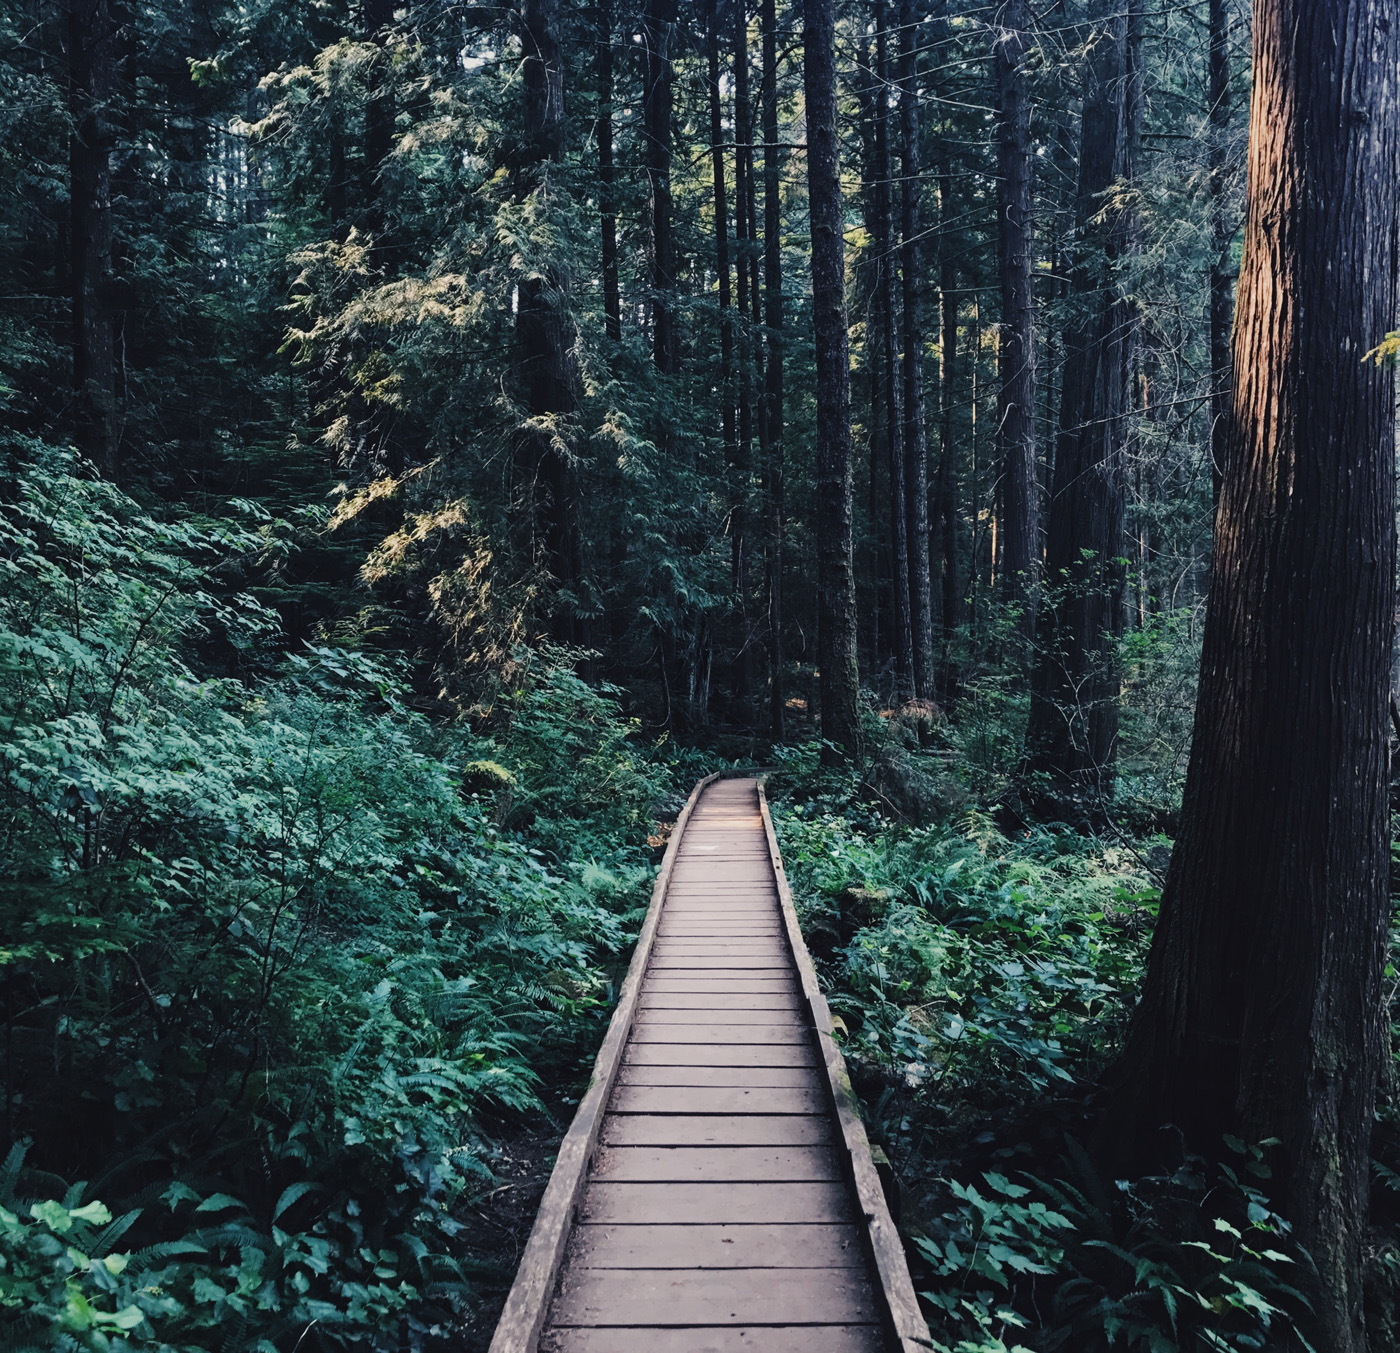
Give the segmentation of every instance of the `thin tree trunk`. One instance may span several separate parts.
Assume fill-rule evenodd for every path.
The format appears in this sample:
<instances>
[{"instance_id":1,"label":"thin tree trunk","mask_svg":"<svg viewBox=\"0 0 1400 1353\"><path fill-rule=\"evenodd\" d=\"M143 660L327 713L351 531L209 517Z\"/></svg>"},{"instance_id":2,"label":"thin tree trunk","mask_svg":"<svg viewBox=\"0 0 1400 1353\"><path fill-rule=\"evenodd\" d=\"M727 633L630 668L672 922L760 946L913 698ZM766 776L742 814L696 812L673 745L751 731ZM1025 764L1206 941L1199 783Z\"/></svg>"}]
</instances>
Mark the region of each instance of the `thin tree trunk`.
<instances>
[{"instance_id":1,"label":"thin tree trunk","mask_svg":"<svg viewBox=\"0 0 1400 1353\"><path fill-rule=\"evenodd\" d=\"M859 745L859 688L852 547L852 494L848 336L845 296L844 211L840 180L834 0L804 0L804 80L806 96L813 319L817 376L816 506L821 727L826 756L855 756Z\"/></svg>"},{"instance_id":2,"label":"thin tree trunk","mask_svg":"<svg viewBox=\"0 0 1400 1353\"><path fill-rule=\"evenodd\" d=\"M708 96L710 122L716 270L718 282L720 345L720 382L722 442L730 483L731 586L736 602L742 602L742 579L744 559L744 507L733 394L734 341L729 240L729 220L720 77L718 0L710 0L707 28Z\"/></svg>"},{"instance_id":3,"label":"thin tree trunk","mask_svg":"<svg viewBox=\"0 0 1400 1353\"><path fill-rule=\"evenodd\" d=\"M602 285L606 335L614 342L621 341L619 263L613 129L613 0L598 0L597 67L598 118L597 123Z\"/></svg>"},{"instance_id":4,"label":"thin tree trunk","mask_svg":"<svg viewBox=\"0 0 1400 1353\"><path fill-rule=\"evenodd\" d=\"M866 424L868 471L866 512L868 543L868 602L862 606L868 634L867 667L872 674L880 674L886 658L881 644L886 630L880 615L885 595L882 555L883 545L880 481L880 465L887 462L887 433L884 427L884 373L881 359L878 272L876 184L879 177L876 141L877 103L882 89L868 35L863 24L859 37L858 69L867 77L856 87L861 109L862 167L862 209L867 243L858 272L860 304L864 323L864 352L868 406Z\"/></svg>"},{"instance_id":5,"label":"thin tree trunk","mask_svg":"<svg viewBox=\"0 0 1400 1353\"><path fill-rule=\"evenodd\" d=\"M945 704L951 701L956 685L954 655L959 597L954 426L954 403L958 330L958 279L948 224L951 217L951 173L946 161L940 171L940 192L943 226L940 235L940 460L936 490L936 520L938 524L940 548L942 657L938 693Z\"/></svg>"},{"instance_id":6,"label":"thin tree trunk","mask_svg":"<svg viewBox=\"0 0 1400 1353\"><path fill-rule=\"evenodd\" d=\"M670 174L672 154L673 67L670 56L675 27L675 0L646 0L642 21L646 63L643 115L646 171L648 180L652 239L652 300L653 356L657 367L668 374L676 370L676 340L674 329L675 267Z\"/></svg>"},{"instance_id":7,"label":"thin tree trunk","mask_svg":"<svg viewBox=\"0 0 1400 1353\"><path fill-rule=\"evenodd\" d=\"M1031 16L1028 0L1007 0L1000 10L994 58L998 99L998 201L1001 302L998 421L1002 493L1001 534L1001 579L1005 601L1021 609L1020 631L1028 638L1034 627L1034 595L1039 563L1039 523L1035 428L1035 355L1033 277L1034 240L1030 102L1024 67Z\"/></svg>"},{"instance_id":8,"label":"thin tree trunk","mask_svg":"<svg viewBox=\"0 0 1400 1353\"><path fill-rule=\"evenodd\" d=\"M785 734L785 693L782 680L783 566L784 534L784 358L780 174L781 166L778 136L777 71L777 30L775 0L762 0L763 56L762 97L764 148L764 323L766 331L766 355L762 417L765 430L769 522L767 573L771 673L770 694L771 736L780 742Z\"/></svg>"},{"instance_id":9,"label":"thin tree trunk","mask_svg":"<svg viewBox=\"0 0 1400 1353\"><path fill-rule=\"evenodd\" d=\"M913 636L910 612L908 510L899 385L896 376L895 307L895 251L892 226L892 164L890 126L891 71L888 48L888 6L885 0L876 0L875 96L874 105L873 279L872 316L876 323L882 385L883 406L881 423L889 480L888 508L891 556L890 587L895 662L895 702L902 705L915 694Z\"/></svg>"},{"instance_id":10,"label":"thin tree trunk","mask_svg":"<svg viewBox=\"0 0 1400 1353\"><path fill-rule=\"evenodd\" d=\"M517 459L527 483L535 549L557 583L566 591L577 582L580 570L577 487L567 444L577 403L572 354L574 329L561 300L568 290L568 276L556 269L548 279L522 278L518 288L517 329L528 423L523 430ZM523 0L521 12L525 141L517 175L516 192L521 199L545 187L550 165L562 152L565 127L562 53L558 41L558 0ZM577 618L569 597L554 612L553 627L556 637L571 643L579 638Z\"/></svg>"},{"instance_id":11,"label":"thin tree trunk","mask_svg":"<svg viewBox=\"0 0 1400 1353\"><path fill-rule=\"evenodd\" d=\"M922 223L921 219L922 171L920 106L918 82L918 24L913 0L900 0L900 63L899 70L902 186L901 195L901 256L903 300L903 450L905 469L910 606L915 694L921 699L933 699L935 674L930 556L929 552L928 457L923 369L924 344Z\"/></svg>"},{"instance_id":12,"label":"thin tree trunk","mask_svg":"<svg viewBox=\"0 0 1400 1353\"><path fill-rule=\"evenodd\" d=\"M1099 820L1113 793L1119 710L1117 643L1123 622L1125 486L1124 452L1128 426L1132 315L1115 275L1134 238L1130 209L1104 201L1113 184L1131 174L1131 125L1136 104L1130 36L1136 20L1102 0L1088 63L1077 200L1079 235L1073 290L1080 318L1068 330L1060 426L1048 522L1045 597L1041 610L1026 748L1027 789L1044 812L1077 820Z\"/></svg>"},{"instance_id":13,"label":"thin tree trunk","mask_svg":"<svg viewBox=\"0 0 1400 1353\"><path fill-rule=\"evenodd\" d=\"M748 25L745 0L734 0L735 18L733 63L735 95L735 237L738 327L737 361L738 367L738 423L739 453L744 464L752 464L752 443L755 432L753 402L755 364L753 318L757 305L750 297L753 259L752 154L752 111L749 82Z\"/></svg>"},{"instance_id":14,"label":"thin tree trunk","mask_svg":"<svg viewBox=\"0 0 1400 1353\"><path fill-rule=\"evenodd\" d=\"M1388 0L1255 0L1254 75L1245 235L1234 342L1235 371L1192 749L1178 839L1107 1130L1120 1153L1169 1120L1197 1152L1218 1153L1223 1134L1280 1141L1274 1179L1283 1210L1317 1267L1314 1345L1331 1353L1363 1350L1361 1252L1367 1216L1369 1147L1378 1069L1389 1054L1382 981L1388 914L1387 716L1395 563L1394 375L1361 358L1396 323L1400 164L1400 29Z\"/></svg>"},{"instance_id":15,"label":"thin tree trunk","mask_svg":"<svg viewBox=\"0 0 1400 1353\"><path fill-rule=\"evenodd\" d=\"M1229 68L1229 0L1208 0L1208 65L1210 202L1213 245L1209 291L1209 332L1211 375L1211 449L1213 500L1218 504L1227 453L1231 382L1232 272L1230 254L1235 224L1227 217L1226 190L1228 185L1227 146L1231 114Z\"/></svg>"},{"instance_id":16,"label":"thin tree trunk","mask_svg":"<svg viewBox=\"0 0 1400 1353\"><path fill-rule=\"evenodd\" d=\"M69 108L72 124L69 142L72 351L72 378L75 398L74 439L79 448L110 477L117 473L120 435L116 388L115 323L107 297L112 274L113 230L111 201L113 140L108 107L115 91L117 68L117 26L108 0L69 0L68 18Z\"/></svg>"}]
</instances>

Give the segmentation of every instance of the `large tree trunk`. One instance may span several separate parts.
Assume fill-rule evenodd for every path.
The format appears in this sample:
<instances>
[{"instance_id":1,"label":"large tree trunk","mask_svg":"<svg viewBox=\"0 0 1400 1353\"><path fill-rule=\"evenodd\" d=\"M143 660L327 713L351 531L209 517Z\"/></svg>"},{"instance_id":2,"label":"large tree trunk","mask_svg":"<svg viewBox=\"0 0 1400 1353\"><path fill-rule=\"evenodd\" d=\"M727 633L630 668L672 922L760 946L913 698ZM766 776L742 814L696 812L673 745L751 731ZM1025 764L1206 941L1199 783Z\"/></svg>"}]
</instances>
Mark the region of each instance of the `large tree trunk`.
<instances>
[{"instance_id":1,"label":"large tree trunk","mask_svg":"<svg viewBox=\"0 0 1400 1353\"><path fill-rule=\"evenodd\" d=\"M68 0L69 113L73 121L69 144L72 349L72 377L75 401L73 428L76 445L110 476L117 472L120 432L116 387L115 323L110 303L113 243L111 196L113 143L109 104L115 92L117 65L117 26L109 0Z\"/></svg>"},{"instance_id":2,"label":"large tree trunk","mask_svg":"<svg viewBox=\"0 0 1400 1353\"><path fill-rule=\"evenodd\" d=\"M1223 1133L1281 1141L1276 1180L1284 1211L1318 1266L1316 1346L1330 1353L1358 1353L1363 1347L1360 1253L1367 1210L1368 1152L1377 1074L1388 1047L1381 988L1388 913L1387 705L1395 561L1394 375L1361 358L1396 322L1400 178L1400 27L1389 0L1255 0L1254 73L1244 254L1238 294L1228 452L1217 519L1195 727L1182 815L1138 1009L1123 1059L1110 1124L1119 1151L1170 1121L1195 1151L1217 1153Z\"/></svg>"},{"instance_id":3,"label":"large tree trunk","mask_svg":"<svg viewBox=\"0 0 1400 1353\"><path fill-rule=\"evenodd\" d=\"M559 269L546 279L525 278L518 287L517 329L527 416L517 459L528 488L535 554L565 591L577 582L580 571L577 488L568 441L577 404L573 352L574 328L562 301L568 287L567 275ZM565 132L563 62L558 40L558 0L523 0L521 12L525 141L517 173L516 192L522 199L545 185L549 164L560 156ZM567 643L581 638L571 598L553 613L554 634Z\"/></svg>"},{"instance_id":4,"label":"large tree trunk","mask_svg":"<svg viewBox=\"0 0 1400 1353\"><path fill-rule=\"evenodd\" d=\"M641 17L646 59L645 83L643 102L644 159L648 183L652 240L652 295L653 355L656 366L665 373L676 370L676 339L674 327L675 267L670 174L672 154L673 68L670 56L675 27L675 0L647 0Z\"/></svg>"},{"instance_id":5,"label":"large tree trunk","mask_svg":"<svg viewBox=\"0 0 1400 1353\"><path fill-rule=\"evenodd\" d=\"M891 69L888 50L887 3L876 0L874 139L872 318L875 322L882 384L881 428L889 477L890 587L895 663L895 702L901 705L915 694L913 634L910 609L908 511L899 383L896 378L895 306L894 299L896 276L892 220L892 188L893 172L890 129Z\"/></svg>"},{"instance_id":6,"label":"large tree trunk","mask_svg":"<svg viewBox=\"0 0 1400 1353\"><path fill-rule=\"evenodd\" d=\"M1214 250L1211 263L1209 287L1209 316L1212 484L1214 501L1218 504L1227 453L1231 379L1232 272L1230 255L1235 223L1230 220L1226 200L1228 181L1227 151L1231 114L1229 68L1229 0L1208 0L1208 44L1209 156L1211 221Z\"/></svg>"},{"instance_id":7,"label":"large tree trunk","mask_svg":"<svg viewBox=\"0 0 1400 1353\"><path fill-rule=\"evenodd\" d=\"M773 739L782 740L785 732L785 693L782 678L783 648L784 457L783 312L780 175L781 165L778 138L777 67L777 29L775 0L762 0L763 53L762 102L764 145L764 319L767 340L762 409L766 462L768 525L767 581L771 675L770 686L770 722Z\"/></svg>"},{"instance_id":8,"label":"large tree trunk","mask_svg":"<svg viewBox=\"0 0 1400 1353\"><path fill-rule=\"evenodd\" d=\"M918 79L918 25L913 0L901 0L899 73L902 187L901 196L901 255L903 302L903 447L905 471L910 611L915 695L924 700L933 698L934 658L931 573L929 548L928 459L923 373L924 345L922 224L921 219L921 130Z\"/></svg>"},{"instance_id":9,"label":"large tree trunk","mask_svg":"<svg viewBox=\"0 0 1400 1353\"><path fill-rule=\"evenodd\" d=\"M844 213L840 176L834 12L834 0L803 0L804 83L806 96L813 319L817 377L816 524L818 565L818 641L822 737L836 755L855 756L859 742L859 682L852 555L852 488L847 315L845 300Z\"/></svg>"},{"instance_id":10,"label":"large tree trunk","mask_svg":"<svg viewBox=\"0 0 1400 1353\"><path fill-rule=\"evenodd\" d=\"M1072 287L1073 318L1066 333L1062 403L1047 532L1046 591L1040 615L1026 750L1027 790L1043 812L1076 820L1098 821L1113 793L1119 712L1118 638L1122 630L1124 576L1125 446L1129 423L1129 379L1133 315L1116 276L1134 238L1130 207L1105 200L1113 185L1131 174L1135 73L1130 62L1132 17L1109 0L1102 0L1088 63L1077 198L1078 252Z\"/></svg>"},{"instance_id":11,"label":"large tree trunk","mask_svg":"<svg viewBox=\"0 0 1400 1353\"><path fill-rule=\"evenodd\" d=\"M1001 548L1003 595L1008 603L1021 608L1020 631L1028 637L1034 628L1034 595L1040 555L1035 426L1035 370L1033 272L1034 241L1030 103L1024 67L1031 16L1028 0L1007 0L999 12L994 53L998 102L998 255L1001 291L1001 317L998 358L999 370L998 429L1002 481Z\"/></svg>"},{"instance_id":12,"label":"large tree trunk","mask_svg":"<svg viewBox=\"0 0 1400 1353\"><path fill-rule=\"evenodd\" d=\"M621 339L619 264L613 130L613 0L599 0L596 69L598 105L597 124L602 287L606 335L615 342Z\"/></svg>"}]
</instances>

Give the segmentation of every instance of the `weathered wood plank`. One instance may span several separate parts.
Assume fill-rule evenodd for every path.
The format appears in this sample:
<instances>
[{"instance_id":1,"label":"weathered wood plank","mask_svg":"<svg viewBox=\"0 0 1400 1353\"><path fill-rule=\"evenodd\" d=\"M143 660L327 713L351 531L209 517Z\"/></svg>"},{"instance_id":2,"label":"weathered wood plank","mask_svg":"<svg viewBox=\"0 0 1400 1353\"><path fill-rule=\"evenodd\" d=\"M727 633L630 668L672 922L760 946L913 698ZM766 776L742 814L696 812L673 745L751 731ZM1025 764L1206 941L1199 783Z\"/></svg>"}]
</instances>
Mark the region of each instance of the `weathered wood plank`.
<instances>
[{"instance_id":1,"label":"weathered wood plank","mask_svg":"<svg viewBox=\"0 0 1400 1353\"><path fill-rule=\"evenodd\" d=\"M753 1045L786 1045L811 1046L808 1030L794 1021L785 1024L723 1023L702 1023L691 1021L681 1023L649 1022L634 1024L630 1048L651 1044L692 1044L712 1042L718 1046ZM722 1065L738 1064L726 1059L718 1063ZM702 1065L715 1065L707 1058Z\"/></svg>"},{"instance_id":2,"label":"weathered wood plank","mask_svg":"<svg viewBox=\"0 0 1400 1353\"><path fill-rule=\"evenodd\" d=\"M816 1067L752 1067L666 1066L625 1065L619 1069L616 1084L638 1086L788 1088L807 1089L818 1095L824 1092L820 1069Z\"/></svg>"},{"instance_id":3,"label":"weathered wood plank","mask_svg":"<svg viewBox=\"0 0 1400 1353\"><path fill-rule=\"evenodd\" d=\"M699 973L683 970L675 970L666 974L648 977L644 990L650 996L673 993L786 994L800 991L798 984L789 976L770 977L756 976L739 977Z\"/></svg>"},{"instance_id":4,"label":"weathered wood plank","mask_svg":"<svg viewBox=\"0 0 1400 1353\"><path fill-rule=\"evenodd\" d=\"M820 1065L815 1048L805 1040L801 1043L757 1044L727 1043L723 1044L661 1043L629 1043L624 1058L624 1065L676 1065L717 1067L750 1066L775 1066L800 1067Z\"/></svg>"},{"instance_id":5,"label":"weathered wood plank","mask_svg":"<svg viewBox=\"0 0 1400 1353\"><path fill-rule=\"evenodd\" d=\"M752 1327L610 1328L565 1327L549 1331L540 1347L541 1353L880 1353L885 1347L882 1332L877 1325L823 1325L815 1326L756 1326Z\"/></svg>"},{"instance_id":6,"label":"weathered wood plank","mask_svg":"<svg viewBox=\"0 0 1400 1353\"><path fill-rule=\"evenodd\" d=\"M567 1262L582 1267L605 1268L862 1268L865 1262L856 1226L843 1224L779 1224L758 1223L741 1225L632 1225L582 1224L573 1233Z\"/></svg>"},{"instance_id":7,"label":"weathered wood plank","mask_svg":"<svg viewBox=\"0 0 1400 1353\"><path fill-rule=\"evenodd\" d=\"M820 1094L801 1089L771 1088L733 1088L714 1086L684 1087L619 1086L609 1106L610 1114L674 1114L697 1115L790 1114L807 1115L828 1113L828 1105Z\"/></svg>"},{"instance_id":8,"label":"weathered wood plank","mask_svg":"<svg viewBox=\"0 0 1400 1353\"><path fill-rule=\"evenodd\" d=\"M639 1325L855 1324L875 1320L875 1305L868 1278L856 1269L785 1270L665 1270L571 1269L568 1281L561 1285L551 1316L552 1325L624 1326Z\"/></svg>"},{"instance_id":9,"label":"weathered wood plank","mask_svg":"<svg viewBox=\"0 0 1400 1353\"><path fill-rule=\"evenodd\" d=\"M735 1114L661 1114L650 1115L610 1114L605 1123L601 1140L608 1145L794 1145L821 1144L834 1140L833 1124L825 1114L793 1115Z\"/></svg>"},{"instance_id":10,"label":"weathered wood plank","mask_svg":"<svg viewBox=\"0 0 1400 1353\"><path fill-rule=\"evenodd\" d=\"M782 1010L727 1010L723 1007L708 1006L686 1010L656 1010L650 1006L637 1006L637 1019L633 1026L633 1035L646 1024L731 1024L739 1028L749 1024L780 1024L806 1029L805 1011L799 1011L795 1003Z\"/></svg>"},{"instance_id":11,"label":"weathered wood plank","mask_svg":"<svg viewBox=\"0 0 1400 1353\"><path fill-rule=\"evenodd\" d=\"M702 1009L743 1011L748 1010L800 1010L804 1019L808 1016L805 1005L800 1005L795 992L791 993L770 992L766 993L722 992L663 992L644 987L639 1004L639 1011Z\"/></svg>"},{"instance_id":12,"label":"weathered wood plank","mask_svg":"<svg viewBox=\"0 0 1400 1353\"><path fill-rule=\"evenodd\" d=\"M841 1176L831 1147L802 1146L798 1147L699 1147L695 1148L605 1147L594 1160L592 1179L628 1182L723 1182L840 1181Z\"/></svg>"}]
</instances>

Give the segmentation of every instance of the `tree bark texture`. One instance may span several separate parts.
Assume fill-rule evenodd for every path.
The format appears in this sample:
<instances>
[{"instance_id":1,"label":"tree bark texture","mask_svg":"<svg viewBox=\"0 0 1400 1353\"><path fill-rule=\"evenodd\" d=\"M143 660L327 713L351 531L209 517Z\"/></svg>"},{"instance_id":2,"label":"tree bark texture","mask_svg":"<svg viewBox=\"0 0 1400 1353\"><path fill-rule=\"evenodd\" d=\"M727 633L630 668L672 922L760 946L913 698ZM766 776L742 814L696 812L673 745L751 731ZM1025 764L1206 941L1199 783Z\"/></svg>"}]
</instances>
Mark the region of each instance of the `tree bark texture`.
<instances>
[{"instance_id":1,"label":"tree bark texture","mask_svg":"<svg viewBox=\"0 0 1400 1353\"><path fill-rule=\"evenodd\" d=\"M1039 620L1026 751L1029 793L1044 812L1077 820L1099 818L1113 791L1119 712L1118 638L1121 633L1124 586L1125 465L1133 310L1122 294L1119 273L1133 238L1130 208L1107 199L1112 187L1131 174L1134 73L1130 61L1131 15L1110 2L1101 6L1088 58L1077 199L1078 251L1071 291L1071 316L1066 328L1062 402L1047 529L1046 584Z\"/></svg>"},{"instance_id":2,"label":"tree bark texture","mask_svg":"<svg viewBox=\"0 0 1400 1353\"><path fill-rule=\"evenodd\" d=\"M891 70L888 47L888 7L884 0L876 0L874 139L872 317L876 323L883 405L881 421L889 480L888 508L891 558L890 585L895 667L895 701L900 705L914 697L914 651L910 599L908 512L900 385L897 379L895 293L897 277L892 222L893 196L893 169L890 128Z\"/></svg>"},{"instance_id":3,"label":"tree bark texture","mask_svg":"<svg viewBox=\"0 0 1400 1353\"><path fill-rule=\"evenodd\" d=\"M818 638L822 737L837 756L855 756L859 742L858 671L852 543L852 491L848 336L845 298L844 209L840 179L834 9L834 0L803 0L804 83L806 96L814 338L817 372L816 528L818 561Z\"/></svg>"},{"instance_id":4,"label":"tree bark texture","mask_svg":"<svg viewBox=\"0 0 1400 1353\"><path fill-rule=\"evenodd\" d=\"M910 613L915 695L920 699L933 699L935 672L930 555L928 458L923 371L924 349L923 269L921 205L922 193L921 119L918 80L918 22L914 0L900 0L899 87L901 159L901 221L903 429L902 436L905 471Z\"/></svg>"},{"instance_id":5,"label":"tree bark texture","mask_svg":"<svg viewBox=\"0 0 1400 1353\"><path fill-rule=\"evenodd\" d=\"M1235 224L1229 217L1226 198L1228 182L1227 152L1231 114L1229 68L1229 0L1208 0L1208 103L1211 218L1214 251L1211 265L1209 289L1209 332L1211 375L1211 448L1213 499L1218 505L1227 451L1231 380L1231 352L1233 271L1230 256Z\"/></svg>"},{"instance_id":6,"label":"tree bark texture","mask_svg":"<svg viewBox=\"0 0 1400 1353\"><path fill-rule=\"evenodd\" d=\"M518 289L517 328L527 417L522 430L518 461L529 490L536 555L565 590L577 582L580 572L577 490L570 440L577 403L573 327L567 309L568 276L560 269L545 278L523 278ZM523 0L521 12L525 145L518 173L517 192L520 197L549 193L549 164L561 154L564 132L563 60L558 40L558 0ZM555 636L569 643L579 639L575 613L567 601L555 611Z\"/></svg>"},{"instance_id":7,"label":"tree bark texture","mask_svg":"<svg viewBox=\"0 0 1400 1353\"><path fill-rule=\"evenodd\" d=\"M784 436L784 357L780 173L781 163L778 136L777 67L777 24L775 0L763 0L761 14L763 50L762 109L764 144L764 323L766 334L766 356L762 405L768 497L768 544L767 579L770 663L770 732L776 741L785 736L785 692L782 677L783 572L785 495Z\"/></svg>"},{"instance_id":8,"label":"tree bark texture","mask_svg":"<svg viewBox=\"0 0 1400 1353\"><path fill-rule=\"evenodd\" d=\"M602 285L606 335L614 342L621 341L621 324L616 184L613 137L613 0L599 0L596 67L598 110L597 124Z\"/></svg>"},{"instance_id":9,"label":"tree bark texture","mask_svg":"<svg viewBox=\"0 0 1400 1353\"><path fill-rule=\"evenodd\" d=\"M1284 1210L1319 1270L1316 1346L1330 1353L1361 1353L1360 1252L1367 1209L1370 1133L1378 1069L1389 1052L1381 990L1388 912L1387 712L1395 562L1394 376L1361 358L1395 324L1400 253L1400 16L1388 0L1255 0L1254 67L1244 253L1238 293L1228 451L1217 519L1195 727L1181 825L1111 1117L1115 1141L1131 1141L1170 1121L1194 1149L1213 1154L1227 1131L1248 1140L1281 1139L1276 1180Z\"/></svg>"},{"instance_id":10,"label":"tree bark texture","mask_svg":"<svg viewBox=\"0 0 1400 1353\"><path fill-rule=\"evenodd\" d=\"M646 0L641 20L646 62L643 107L644 160L648 182L652 240L652 311L654 364L668 374L676 369L676 339L674 328L675 268L670 172L672 155L673 70L671 52L676 20L676 0Z\"/></svg>"},{"instance_id":11,"label":"tree bark texture","mask_svg":"<svg viewBox=\"0 0 1400 1353\"><path fill-rule=\"evenodd\" d=\"M110 477L117 472L120 432L116 382L115 322L109 297L112 282L113 226L111 201L113 136L109 112L117 76L117 23L109 0L68 0L69 113L73 121L69 144L72 371L75 405L73 423L75 441L80 450Z\"/></svg>"},{"instance_id":12,"label":"tree bark texture","mask_svg":"<svg viewBox=\"0 0 1400 1353\"><path fill-rule=\"evenodd\" d=\"M998 12L994 57L998 107L998 258L1001 293L999 348L998 434L1002 488L1002 578L1004 600L1021 609L1020 629L1028 638L1034 627L1034 594L1040 559L1038 484L1036 457L1035 404L1036 391L1033 274L1034 246L1031 110L1025 67L1031 17L1028 0L1006 0Z\"/></svg>"}]
</instances>

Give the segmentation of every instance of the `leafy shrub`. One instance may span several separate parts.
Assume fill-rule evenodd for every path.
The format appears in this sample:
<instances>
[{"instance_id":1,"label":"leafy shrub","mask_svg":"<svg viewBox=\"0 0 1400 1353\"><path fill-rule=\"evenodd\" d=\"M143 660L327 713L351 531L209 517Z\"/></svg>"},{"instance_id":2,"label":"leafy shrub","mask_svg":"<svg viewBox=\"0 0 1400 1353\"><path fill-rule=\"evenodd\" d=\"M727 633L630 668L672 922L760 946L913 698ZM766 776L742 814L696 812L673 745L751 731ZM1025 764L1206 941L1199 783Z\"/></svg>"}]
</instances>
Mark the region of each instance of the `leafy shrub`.
<instances>
[{"instance_id":1,"label":"leafy shrub","mask_svg":"<svg viewBox=\"0 0 1400 1353\"><path fill-rule=\"evenodd\" d=\"M50 1178L5 1225L39 1342L105 1339L267 1351L283 1334L314 1347L389 1347L446 1334L473 1292L459 1258L469 1244L453 1211L489 1181L489 1135L505 1116L539 1108L542 1077L569 1084L601 1034L617 972L641 917L648 869L642 825L669 783L607 693L587 687L558 659L534 664L507 694L509 716L473 730L438 728L414 710L400 673L381 657L315 646L264 671L257 695L237 680L201 678L192 655L211 645L242 645L264 662L276 620L250 597L230 595L224 573L255 561L267 542L258 528L161 522L61 457L27 470L0 527L0 937L0 972L7 1026L6 1120L41 1169L94 1176L91 1190ZM94 1196L118 1213L134 1258L120 1274L89 1261L103 1243ZM63 1198L72 1244L31 1207ZM138 1273L175 1303L146 1309ZM480 765L503 772L483 793Z\"/></svg>"}]
</instances>

